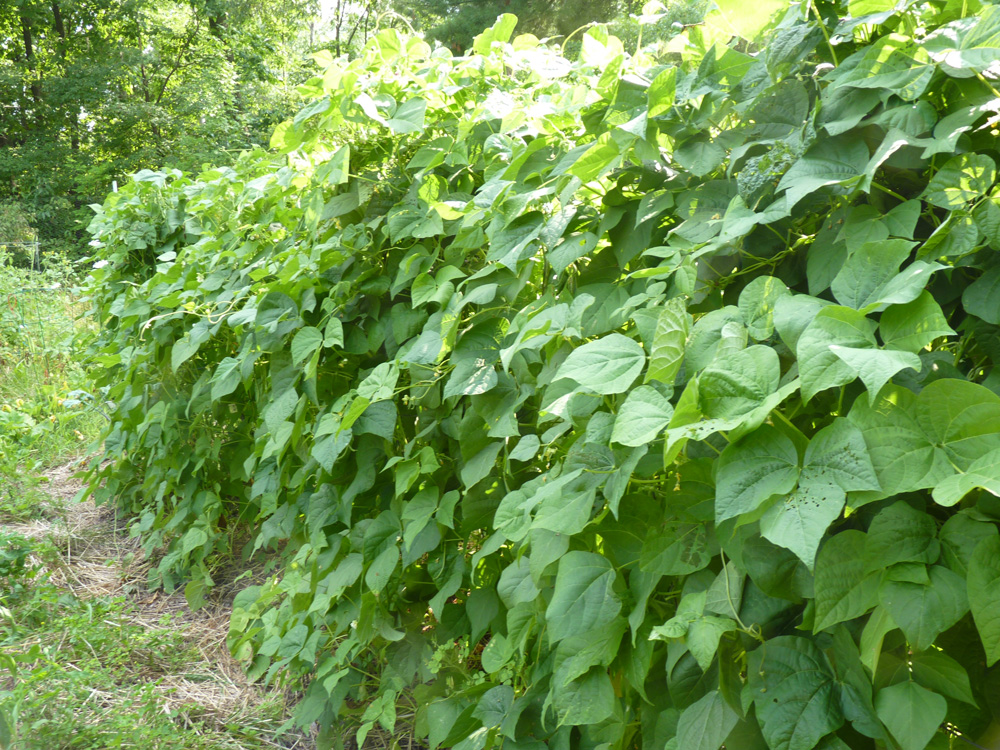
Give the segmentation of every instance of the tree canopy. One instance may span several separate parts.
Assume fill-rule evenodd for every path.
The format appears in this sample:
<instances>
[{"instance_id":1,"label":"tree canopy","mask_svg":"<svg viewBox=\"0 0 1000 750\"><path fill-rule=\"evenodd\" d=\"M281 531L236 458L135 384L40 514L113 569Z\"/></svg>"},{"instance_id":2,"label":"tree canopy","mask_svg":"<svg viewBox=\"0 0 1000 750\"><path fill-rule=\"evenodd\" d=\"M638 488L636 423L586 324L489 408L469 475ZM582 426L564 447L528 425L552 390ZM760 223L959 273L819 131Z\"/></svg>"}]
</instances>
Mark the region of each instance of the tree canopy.
<instances>
[{"instance_id":1,"label":"tree canopy","mask_svg":"<svg viewBox=\"0 0 1000 750\"><path fill-rule=\"evenodd\" d=\"M113 183L144 167L167 165L188 169L229 160L228 154L267 141L271 129L292 111L292 87L300 81L304 62L301 30L312 9L306 0L279 3L247 0L21 0L0 5L0 172L0 201L18 205L45 238L74 241L89 210L86 205L102 199Z\"/></svg>"}]
</instances>

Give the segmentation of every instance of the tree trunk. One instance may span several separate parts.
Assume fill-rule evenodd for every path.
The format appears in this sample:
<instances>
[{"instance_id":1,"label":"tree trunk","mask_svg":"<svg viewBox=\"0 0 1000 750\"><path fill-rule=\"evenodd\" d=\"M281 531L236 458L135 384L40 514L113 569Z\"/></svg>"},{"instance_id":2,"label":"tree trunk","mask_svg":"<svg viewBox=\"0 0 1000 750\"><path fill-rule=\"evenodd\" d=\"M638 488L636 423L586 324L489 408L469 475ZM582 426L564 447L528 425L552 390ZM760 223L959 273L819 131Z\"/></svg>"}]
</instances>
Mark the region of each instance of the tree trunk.
<instances>
[{"instance_id":1,"label":"tree trunk","mask_svg":"<svg viewBox=\"0 0 1000 750\"><path fill-rule=\"evenodd\" d=\"M36 121L41 125L42 118L41 105L42 95L41 84L37 72L37 67L33 45L33 35L30 18L26 15L26 9L22 8L20 16L20 21L25 52L25 57L31 77L30 89L36 108Z\"/></svg>"}]
</instances>

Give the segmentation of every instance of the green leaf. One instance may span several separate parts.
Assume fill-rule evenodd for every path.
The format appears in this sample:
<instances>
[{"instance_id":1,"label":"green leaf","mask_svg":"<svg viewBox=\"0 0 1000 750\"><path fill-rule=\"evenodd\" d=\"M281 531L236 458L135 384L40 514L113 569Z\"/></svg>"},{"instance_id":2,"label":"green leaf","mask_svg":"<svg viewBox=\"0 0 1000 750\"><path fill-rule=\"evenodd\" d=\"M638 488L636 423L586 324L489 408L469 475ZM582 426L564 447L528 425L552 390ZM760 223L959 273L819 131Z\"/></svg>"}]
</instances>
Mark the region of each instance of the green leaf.
<instances>
[{"instance_id":1,"label":"green leaf","mask_svg":"<svg viewBox=\"0 0 1000 750\"><path fill-rule=\"evenodd\" d=\"M665 429L673 413L673 408L669 401L651 386L640 386L630 391L616 418L611 438L613 442L632 447L643 445L652 441Z\"/></svg>"},{"instance_id":2,"label":"green leaf","mask_svg":"<svg viewBox=\"0 0 1000 750\"><path fill-rule=\"evenodd\" d=\"M300 365L322 346L324 337L322 333L316 328L312 327L304 327L297 332L292 340L291 346L292 362L296 365Z\"/></svg>"},{"instance_id":3,"label":"green leaf","mask_svg":"<svg viewBox=\"0 0 1000 750\"><path fill-rule=\"evenodd\" d=\"M857 530L849 529L836 534L820 549L816 562L815 579L815 614L813 630L818 633L840 622L845 622L865 614L878 603L878 578L865 575L863 553L865 546L865 534Z\"/></svg>"},{"instance_id":4,"label":"green leaf","mask_svg":"<svg viewBox=\"0 0 1000 750\"><path fill-rule=\"evenodd\" d=\"M766 644L750 653L747 671L757 713L765 739L772 750L812 750L822 738L838 729L844 722L833 673L826 658L816 645L808 639L791 636L780 636L768 640Z\"/></svg>"},{"instance_id":5,"label":"green leaf","mask_svg":"<svg viewBox=\"0 0 1000 750\"><path fill-rule=\"evenodd\" d=\"M1000 266L994 266L988 270L965 289L962 295L962 304L967 312L987 322L995 325L1000 324Z\"/></svg>"},{"instance_id":6,"label":"green leaf","mask_svg":"<svg viewBox=\"0 0 1000 750\"><path fill-rule=\"evenodd\" d=\"M832 352L855 372L867 388L870 402L874 403L883 386L898 372L908 368L919 372L922 368L921 360L916 354L896 350L843 347L835 344L829 347Z\"/></svg>"},{"instance_id":7,"label":"green leaf","mask_svg":"<svg viewBox=\"0 0 1000 750\"><path fill-rule=\"evenodd\" d=\"M654 79L647 90L647 103L648 109L647 116L651 119L669 111L673 107L676 89L677 67L669 66L660 71Z\"/></svg>"},{"instance_id":8,"label":"green leaf","mask_svg":"<svg viewBox=\"0 0 1000 750\"><path fill-rule=\"evenodd\" d=\"M506 13L499 16L493 25L475 37L473 41L473 49L477 54L485 56L490 54L494 43L505 43L509 41L516 27L518 19L515 15Z\"/></svg>"},{"instance_id":9,"label":"green leaf","mask_svg":"<svg viewBox=\"0 0 1000 750\"><path fill-rule=\"evenodd\" d=\"M712 556L718 551L711 541L705 523L678 523L669 525L664 529L656 529L648 535L642 547L639 563L640 570L658 575L686 575L703 569L710 563Z\"/></svg>"},{"instance_id":10,"label":"green leaf","mask_svg":"<svg viewBox=\"0 0 1000 750\"><path fill-rule=\"evenodd\" d=\"M423 130L425 114L427 103L424 99L417 97L408 100L399 106L391 118L384 123L396 134L418 133Z\"/></svg>"},{"instance_id":11,"label":"green leaf","mask_svg":"<svg viewBox=\"0 0 1000 750\"><path fill-rule=\"evenodd\" d=\"M875 705L878 716L901 746L902 750L924 750L945 719L947 712L947 703L945 698L922 687L914 682L906 681L879 690L875 699Z\"/></svg>"},{"instance_id":12,"label":"green leaf","mask_svg":"<svg viewBox=\"0 0 1000 750\"><path fill-rule=\"evenodd\" d=\"M738 0L721 0L717 5L718 11L723 18L722 22L717 24L725 33L733 33L749 41L753 41L760 33L773 19L776 14L785 9L784 0L764 0L763 2L751 4L743 3ZM711 22L712 18L706 19Z\"/></svg>"},{"instance_id":13,"label":"green leaf","mask_svg":"<svg viewBox=\"0 0 1000 750\"><path fill-rule=\"evenodd\" d=\"M840 304L859 310L863 310L870 305L879 304L884 289L897 274L901 264L909 255L916 243L900 239L865 243L849 255L844 265L831 283L831 291Z\"/></svg>"},{"instance_id":14,"label":"green leaf","mask_svg":"<svg viewBox=\"0 0 1000 750\"><path fill-rule=\"evenodd\" d=\"M991 668L1000 658L1000 537L994 534L982 539L976 547L969 562L967 581L968 598L974 621L986 653L986 665Z\"/></svg>"},{"instance_id":15,"label":"green leaf","mask_svg":"<svg viewBox=\"0 0 1000 750\"><path fill-rule=\"evenodd\" d=\"M986 195L996 178L996 165L992 158L986 155L965 153L952 157L934 174L921 197L928 202L938 207L953 210L961 208L967 204Z\"/></svg>"},{"instance_id":16,"label":"green leaf","mask_svg":"<svg viewBox=\"0 0 1000 750\"><path fill-rule=\"evenodd\" d=\"M956 623L969 609L969 602L960 577L944 566L934 565L929 568L930 584L888 580L884 581L879 592L880 602L888 611L896 625L901 628L911 647L916 650L926 650L932 645L940 634Z\"/></svg>"},{"instance_id":17,"label":"green leaf","mask_svg":"<svg viewBox=\"0 0 1000 750\"><path fill-rule=\"evenodd\" d=\"M859 312L848 307L828 306L818 311L814 319L804 330L798 340L797 351L803 399L807 401L820 391L849 383L857 377L856 372L831 350L832 345L853 348L875 348L874 330L875 324Z\"/></svg>"},{"instance_id":18,"label":"green leaf","mask_svg":"<svg viewBox=\"0 0 1000 750\"><path fill-rule=\"evenodd\" d=\"M702 412L706 417L724 419L737 417L747 414L760 406L769 396L777 391L780 380L780 364L777 352L772 348L761 344L740 350L726 349L720 352L699 378L699 398Z\"/></svg>"},{"instance_id":19,"label":"green leaf","mask_svg":"<svg viewBox=\"0 0 1000 750\"><path fill-rule=\"evenodd\" d=\"M571 352L559 368L554 379L570 379L598 394L606 395L625 392L639 375L645 363L645 354L641 346L632 339L617 333L612 333L598 340L585 344Z\"/></svg>"},{"instance_id":20,"label":"green leaf","mask_svg":"<svg viewBox=\"0 0 1000 750\"><path fill-rule=\"evenodd\" d=\"M839 417L815 434L806 449L803 460L805 471L817 480L838 485L846 492L879 489L879 483L861 431L846 419Z\"/></svg>"},{"instance_id":21,"label":"green leaf","mask_svg":"<svg viewBox=\"0 0 1000 750\"><path fill-rule=\"evenodd\" d=\"M817 549L826 530L833 521L840 516L846 501L845 491L839 486L815 480L810 481L804 476L797 489L784 500L779 502L766 511L760 520L761 535L776 545L790 549L811 571L814 565Z\"/></svg>"},{"instance_id":22,"label":"green leaf","mask_svg":"<svg viewBox=\"0 0 1000 750\"><path fill-rule=\"evenodd\" d=\"M825 186L843 184L861 175L868 162L868 149L864 142L852 137L840 137L820 140L799 159L790 168L782 177L776 189L779 192L784 191L790 209L805 197Z\"/></svg>"},{"instance_id":23,"label":"green leaf","mask_svg":"<svg viewBox=\"0 0 1000 750\"><path fill-rule=\"evenodd\" d=\"M650 357L650 363L645 378L645 383L654 380L672 385L683 361L685 347L691 324L691 317L686 310L684 300L680 298L673 298L661 309L657 320Z\"/></svg>"},{"instance_id":24,"label":"green leaf","mask_svg":"<svg viewBox=\"0 0 1000 750\"><path fill-rule=\"evenodd\" d=\"M549 637L554 641L582 634L599 628L611 622L618 615L622 604L612 588L615 577L615 571L610 561L598 554L582 551L570 551L560 559L552 599L546 610L545 616L549 629Z\"/></svg>"},{"instance_id":25,"label":"green leaf","mask_svg":"<svg viewBox=\"0 0 1000 750\"><path fill-rule=\"evenodd\" d=\"M716 503L716 523L756 510L772 495L790 493L794 488L799 476L798 454L791 440L773 427L764 426L741 440L728 446L722 453L718 461Z\"/></svg>"},{"instance_id":26,"label":"green leaf","mask_svg":"<svg viewBox=\"0 0 1000 750\"><path fill-rule=\"evenodd\" d=\"M913 656L909 659L914 681L935 692L972 705L977 705L973 696L968 673L961 665L942 651L930 650Z\"/></svg>"},{"instance_id":27,"label":"green leaf","mask_svg":"<svg viewBox=\"0 0 1000 750\"><path fill-rule=\"evenodd\" d=\"M1000 496L1000 448L989 452L971 463L965 472L952 475L944 479L933 488L932 495L936 503L943 506L953 506L974 489L984 489L995 496Z\"/></svg>"},{"instance_id":28,"label":"green leaf","mask_svg":"<svg viewBox=\"0 0 1000 750\"><path fill-rule=\"evenodd\" d=\"M614 688L607 670L600 668L594 668L584 677L554 691L554 706L559 725L580 725L597 724L608 718L614 713L616 700Z\"/></svg>"},{"instance_id":29,"label":"green leaf","mask_svg":"<svg viewBox=\"0 0 1000 750\"><path fill-rule=\"evenodd\" d=\"M916 299L908 303L890 306L881 316L879 324L879 331L887 348L917 353L939 337L955 335L955 331L949 326L938 303L929 292L923 290ZM964 303L967 309L969 303Z\"/></svg>"},{"instance_id":30,"label":"green leaf","mask_svg":"<svg viewBox=\"0 0 1000 750\"><path fill-rule=\"evenodd\" d=\"M963 511L954 515L943 525L938 534L941 545L941 559L951 570L966 578L974 550L983 539L999 535L998 528L991 522L975 520Z\"/></svg>"},{"instance_id":31,"label":"green leaf","mask_svg":"<svg viewBox=\"0 0 1000 750\"><path fill-rule=\"evenodd\" d=\"M884 309L885 305L910 303L919 296L934 272L944 267L939 264L917 260L897 273L899 265L908 255L915 243L900 238L883 242L866 243L850 255L844 265L833 280L831 288L837 300L866 314Z\"/></svg>"},{"instance_id":32,"label":"green leaf","mask_svg":"<svg viewBox=\"0 0 1000 750\"><path fill-rule=\"evenodd\" d=\"M702 177L710 173L720 165L725 157L725 150L716 143L704 137L696 137L686 141L675 149L673 156L674 160L697 177Z\"/></svg>"},{"instance_id":33,"label":"green leaf","mask_svg":"<svg viewBox=\"0 0 1000 750\"><path fill-rule=\"evenodd\" d=\"M226 357L220 361L213 375L212 380L211 399L215 401L234 392L242 380L241 369L241 361L231 357Z\"/></svg>"},{"instance_id":34,"label":"green leaf","mask_svg":"<svg viewBox=\"0 0 1000 750\"><path fill-rule=\"evenodd\" d=\"M727 704L718 690L713 690L686 708L678 719L677 734L678 746L690 750L719 750L739 719L739 715Z\"/></svg>"},{"instance_id":35,"label":"green leaf","mask_svg":"<svg viewBox=\"0 0 1000 750\"><path fill-rule=\"evenodd\" d=\"M957 471L966 471L975 460L1000 447L1000 397L982 386L964 381L943 378L929 383L917 397L904 388L886 386L873 406L865 399L857 399L848 416L864 435L884 496L934 487Z\"/></svg>"},{"instance_id":36,"label":"green leaf","mask_svg":"<svg viewBox=\"0 0 1000 750\"><path fill-rule=\"evenodd\" d=\"M514 691L512 687L507 685L499 685L487 691L480 699L472 715L481 721L484 727L489 728L498 727L509 713L514 700Z\"/></svg>"},{"instance_id":37,"label":"green leaf","mask_svg":"<svg viewBox=\"0 0 1000 750\"><path fill-rule=\"evenodd\" d=\"M767 276L760 276L749 283L740 294L738 306L750 336L759 341L764 341L770 337L774 329L774 310L779 298L790 296L788 288L784 283L775 277Z\"/></svg>"},{"instance_id":38,"label":"green leaf","mask_svg":"<svg viewBox=\"0 0 1000 750\"><path fill-rule=\"evenodd\" d=\"M840 85L858 88L885 89L892 92L905 101L915 100L925 91L935 70L926 50L909 37L898 34L887 34L868 46L858 64L838 81Z\"/></svg>"},{"instance_id":39,"label":"green leaf","mask_svg":"<svg viewBox=\"0 0 1000 750\"><path fill-rule=\"evenodd\" d=\"M936 524L931 516L914 508L904 501L898 501L878 513L869 526L864 555L866 573L877 571L899 563L910 562L929 564L936 562L940 552L940 545L936 538Z\"/></svg>"}]
</instances>

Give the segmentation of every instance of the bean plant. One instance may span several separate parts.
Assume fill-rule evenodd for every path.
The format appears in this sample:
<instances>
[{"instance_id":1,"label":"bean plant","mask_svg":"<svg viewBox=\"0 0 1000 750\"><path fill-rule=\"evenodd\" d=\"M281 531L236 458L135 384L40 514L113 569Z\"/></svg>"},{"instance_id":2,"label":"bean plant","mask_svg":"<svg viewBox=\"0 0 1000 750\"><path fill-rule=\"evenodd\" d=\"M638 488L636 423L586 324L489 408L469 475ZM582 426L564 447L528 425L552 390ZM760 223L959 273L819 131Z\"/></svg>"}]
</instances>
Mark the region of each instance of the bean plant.
<instances>
[{"instance_id":1,"label":"bean plant","mask_svg":"<svg viewBox=\"0 0 1000 750\"><path fill-rule=\"evenodd\" d=\"M201 603L227 559L269 556L278 567L235 597L229 645L254 678L302 680L297 722L320 725L330 745L352 724L358 739L406 725L431 748L744 750L941 749L981 736L1000 709L1000 369L1000 189L996 186L1000 108L1000 7L973 0L728 3L653 55L639 40L628 48L599 25L578 33L579 55L515 31L516 18L502 15L463 58L394 29L381 30L354 60L317 55L321 72L299 89L306 106L275 132L270 146L198 175L145 171L96 210L89 294L101 332L91 352L114 413L88 491L134 514L134 531L157 558L153 581ZM637 21L655 25L664 8L651 2Z\"/></svg>"}]
</instances>

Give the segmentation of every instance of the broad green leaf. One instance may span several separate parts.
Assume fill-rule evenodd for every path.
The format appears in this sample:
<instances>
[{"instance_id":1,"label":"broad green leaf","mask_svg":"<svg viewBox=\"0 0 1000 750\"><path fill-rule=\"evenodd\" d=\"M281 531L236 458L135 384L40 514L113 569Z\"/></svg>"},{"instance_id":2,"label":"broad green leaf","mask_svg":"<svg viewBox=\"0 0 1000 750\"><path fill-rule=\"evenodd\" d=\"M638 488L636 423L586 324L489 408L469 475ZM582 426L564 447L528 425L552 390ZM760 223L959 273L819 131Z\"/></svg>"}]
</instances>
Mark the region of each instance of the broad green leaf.
<instances>
[{"instance_id":1,"label":"broad green leaf","mask_svg":"<svg viewBox=\"0 0 1000 750\"><path fill-rule=\"evenodd\" d=\"M762 345L756 345L746 349L735 350L731 349L722 350L699 377L699 389L700 405L703 415L710 418L729 419L741 416L750 412L761 405L767 397L777 391L780 379L780 363L777 353L773 348Z\"/></svg>"},{"instance_id":2,"label":"broad green leaf","mask_svg":"<svg viewBox=\"0 0 1000 750\"><path fill-rule=\"evenodd\" d=\"M656 529L648 534L642 548L639 563L640 570L661 575L687 575L703 569L708 566L713 556L718 550L704 523L680 523L668 525L665 529Z\"/></svg>"},{"instance_id":3,"label":"broad green leaf","mask_svg":"<svg viewBox=\"0 0 1000 750\"><path fill-rule=\"evenodd\" d=\"M901 746L902 750L924 750L945 719L947 712L947 703L945 698L922 687L914 682L906 681L879 690L875 698L875 705L878 716Z\"/></svg>"},{"instance_id":4,"label":"broad green leaf","mask_svg":"<svg viewBox=\"0 0 1000 750\"><path fill-rule=\"evenodd\" d=\"M611 439L615 442L632 447L646 444L654 440L666 427L673 413L673 408L669 401L651 386L640 386L629 392L616 418Z\"/></svg>"},{"instance_id":5,"label":"broad green leaf","mask_svg":"<svg viewBox=\"0 0 1000 750\"><path fill-rule=\"evenodd\" d=\"M834 535L820 550L816 560L815 583L815 614L813 630L818 633L840 622L845 622L865 614L878 603L878 578L866 575L864 568L863 553L865 546L865 533L849 529Z\"/></svg>"},{"instance_id":6,"label":"broad green leaf","mask_svg":"<svg viewBox=\"0 0 1000 750\"><path fill-rule=\"evenodd\" d=\"M554 380L568 378L599 394L608 395L626 391L639 375L645 363L645 354L641 346L632 339L617 333L612 333L600 339L587 343L571 352L557 372Z\"/></svg>"},{"instance_id":7,"label":"broad green leaf","mask_svg":"<svg viewBox=\"0 0 1000 750\"><path fill-rule=\"evenodd\" d=\"M957 471L966 471L975 460L1000 447L1000 397L980 385L952 379L940 379L931 383L916 396L906 389L890 386L885 387L876 403L870 406L867 399L857 399L848 417L863 432L884 496L934 487Z\"/></svg>"},{"instance_id":8,"label":"broad green leaf","mask_svg":"<svg viewBox=\"0 0 1000 750\"><path fill-rule=\"evenodd\" d=\"M242 379L240 361L229 356L220 361L212 378L211 399L215 401L235 391Z\"/></svg>"},{"instance_id":9,"label":"broad green leaf","mask_svg":"<svg viewBox=\"0 0 1000 750\"><path fill-rule=\"evenodd\" d=\"M1000 496L1000 449L996 449L973 461L965 472L954 474L946 478L934 487L932 493L935 502L943 506L951 506L956 504L966 495L974 489L984 489L995 496Z\"/></svg>"},{"instance_id":10,"label":"broad green leaf","mask_svg":"<svg viewBox=\"0 0 1000 750\"><path fill-rule=\"evenodd\" d=\"M568 171L572 175L578 178L583 182L589 182L597 178L611 169L619 162L621 153L619 147L609 133L604 133L575 161Z\"/></svg>"},{"instance_id":11,"label":"broad green leaf","mask_svg":"<svg viewBox=\"0 0 1000 750\"><path fill-rule=\"evenodd\" d=\"M553 691L555 712L560 725L580 725L597 724L608 718L614 713L616 699L613 685L606 669L594 668L583 677Z\"/></svg>"},{"instance_id":12,"label":"broad green leaf","mask_svg":"<svg viewBox=\"0 0 1000 750\"><path fill-rule=\"evenodd\" d=\"M477 54L486 56L490 54L494 43L505 43L509 41L517 25L517 18L514 14L504 13L498 17L493 25L475 37L473 41L473 49Z\"/></svg>"},{"instance_id":13,"label":"broad green leaf","mask_svg":"<svg viewBox=\"0 0 1000 750\"><path fill-rule=\"evenodd\" d=\"M417 133L423 130L425 114L427 103L424 99L417 97L408 100L399 106L391 118L384 123L395 133L400 134Z\"/></svg>"},{"instance_id":14,"label":"broad green leaf","mask_svg":"<svg viewBox=\"0 0 1000 750\"><path fill-rule=\"evenodd\" d=\"M399 369L394 362L378 364L356 389L359 396L373 402L392 398L399 376Z\"/></svg>"},{"instance_id":15,"label":"broad green leaf","mask_svg":"<svg viewBox=\"0 0 1000 750\"><path fill-rule=\"evenodd\" d=\"M577 635L581 635L610 623L618 615L622 604L612 588L615 577L615 571L610 561L598 554L582 551L572 551L560 558L553 594L545 614L549 629L549 637L554 641Z\"/></svg>"},{"instance_id":16,"label":"broad green leaf","mask_svg":"<svg viewBox=\"0 0 1000 750\"><path fill-rule=\"evenodd\" d=\"M510 453L508 457L511 460L522 461L530 461L537 453L541 444L538 436L533 433L529 433L519 439L516 446Z\"/></svg>"},{"instance_id":17,"label":"broad green leaf","mask_svg":"<svg viewBox=\"0 0 1000 750\"><path fill-rule=\"evenodd\" d=\"M678 164L698 177L702 177L710 173L720 165L725 157L725 150L710 139L702 137L695 137L684 142L673 152L673 158Z\"/></svg>"},{"instance_id":18,"label":"broad green leaf","mask_svg":"<svg viewBox=\"0 0 1000 750\"><path fill-rule=\"evenodd\" d=\"M994 266L988 270L965 289L962 295L962 304L967 312L987 322L995 325L1000 324L1000 266Z\"/></svg>"},{"instance_id":19,"label":"broad green leaf","mask_svg":"<svg viewBox=\"0 0 1000 750\"><path fill-rule=\"evenodd\" d=\"M882 300L882 295L887 286L896 276L902 263L909 255L916 243L906 240L894 239L885 241L865 243L849 255L844 265L831 283L831 291L840 304L863 311L870 306L877 306Z\"/></svg>"},{"instance_id":20,"label":"broad green leaf","mask_svg":"<svg viewBox=\"0 0 1000 750\"><path fill-rule=\"evenodd\" d=\"M898 627L902 630L912 648L916 650L926 650L932 645L940 634L956 623L969 609L969 602L960 577L944 566L934 565L929 568L930 584L888 580L884 581L879 592L880 603L885 607Z\"/></svg>"},{"instance_id":21,"label":"broad green leaf","mask_svg":"<svg viewBox=\"0 0 1000 750\"><path fill-rule=\"evenodd\" d=\"M659 72L650 85L647 91L648 117L651 119L669 111L673 106L676 91L677 67L669 66Z\"/></svg>"},{"instance_id":22,"label":"broad green leaf","mask_svg":"<svg viewBox=\"0 0 1000 750\"><path fill-rule=\"evenodd\" d=\"M964 512L960 512L948 519L938 533L941 546L941 559L951 570L966 578L973 553L980 542L985 538L997 536L999 532L995 524L987 521L975 520Z\"/></svg>"},{"instance_id":23,"label":"broad green leaf","mask_svg":"<svg viewBox=\"0 0 1000 750\"><path fill-rule=\"evenodd\" d=\"M768 509L760 519L761 535L776 545L790 549L812 571L817 550L824 534L831 523L839 516L845 505L846 495L841 487L812 478L807 479L804 473L797 489L786 498Z\"/></svg>"},{"instance_id":24,"label":"broad green leaf","mask_svg":"<svg viewBox=\"0 0 1000 750\"><path fill-rule=\"evenodd\" d=\"M688 626L685 643L703 671L708 671L715 658L722 636L726 633L737 629L737 623L729 618L706 615L697 619Z\"/></svg>"},{"instance_id":25,"label":"broad green leaf","mask_svg":"<svg viewBox=\"0 0 1000 750\"><path fill-rule=\"evenodd\" d=\"M838 729L844 722L834 675L823 652L809 639L792 636L781 636L770 639L750 654L748 667L749 687L753 694L756 712L769 747L773 750L812 750L822 738Z\"/></svg>"},{"instance_id":26,"label":"broad green leaf","mask_svg":"<svg viewBox=\"0 0 1000 750\"><path fill-rule=\"evenodd\" d=\"M928 202L938 207L953 210L958 209L986 194L996 179L996 165L992 158L986 155L965 153L952 157L934 174L921 197Z\"/></svg>"},{"instance_id":27,"label":"broad green leaf","mask_svg":"<svg viewBox=\"0 0 1000 750\"><path fill-rule=\"evenodd\" d=\"M291 350L293 364L299 365L307 359L323 345L323 335L317 328L311 327L304 327L299 330L292 339Z\"/></svg>"},{"instance_id":28,"label":"broad green leaf","mask_svg":"<svg viewBox=\"0 0 1000 750\"><path fill-rule=\"evenodd\" d=\"M784 191L790 209L805 197L825 186L843 184L861 176L868 162L868 150L866 145L857 139L847 136L820 140L796 162L791 167L782 177L777 187L778 192Z\"/></svg>"},{"instance_id":29,"label":"broad green leaf","mask_svg":"<svg viewBox=\"0 0 1000 750\"><path fill-rule=\"evenodd\" d=\"M898 372L908 368L919 372L923 366L917 354L897 350L843 347L838 345L831 345L829 350L856 372L868 390L869 400L874 403L883 386Z\"/></svg>"},{"instance_id":30,"label":"broad green leaf","mask_svg":"<svg viewBox=\"0 0 1000 750\"><path fill-rule=\"evenodd\" d=\"M807 401L820 391L849 383L857 377L856 372L831 350L832 345L854 348L875 348L876 344L873 333L876 325L861 313L848 307L831 306L822 308L798 338L797 351L803 398Z\"/></svg>"},{"instance_id":31,"label":"broad green leaf","mask_svg":"<svg viewBox=\"0 0 1000 750\"><path fill-rule=\"evenodd\" d=\"M980 231L994 249L1000 249L1000 195L996 191L986 200L981 202L973 212L973 218Z\"/></svg>"},{"instance_id":32,"label":"broad green leaf","mask_svg":"<svg viewBox=\"0 0 1000 750\"><path fill-rule=\"evenodd\" d=\"M846 492L879 489L878 480L862 434L858 428L842 417L838 417L833 422L816 433L810 441L803 458L804 469L815 480L838 485Z\"/></svg>"},{"instance_id":33,"label":"broad green leaf","mask_svg":"<svg viewBox=\"0 0 1000 750\"><path fill-rule=\"evenodd\" d=\"M869 526L864 553L865 573L882 570L898 563L911 562L929 564L936 562L940 552L940 545L936 538L936 524L931 516L914 508L904 501L898 501L878 513Z\"/></svg>"},{"instance_id":34,"label":"broad green leaf","mask_svg":"<svg viewBox=\"0 0 1000 750\"><path fill-rule=\"evenodd\" d=\"M738 306L750 336L759 341L764 341L770 337L774 329L774 310L778 300L789 295L788 287L779 279L769 276L761 276L750 282L740 294Z\"/></svg>"},{"instance_id":35,"label":"broad green leaf","mask_svg":"<svg viewBox=\"0 0 1000 750\"><path fill-rule=\"evenodd\" d=\"M858 88L867 88L888 90L906 101L916 100L925 91L933 75L935 67L930 60L926 50L909 37L898 34L886 34L868 47L858 64L838 81L840 85Z\"/></svg>"},{"instance_id":36,"label":"broad green leaf","mask_svg":"<svg viewBox=\"0 0 1000 750\"><path fill-rule=\"evenodd\" d=\"M791 440L773 427L766 426L725 448L718 461L716 503L716 521L720 522L755 510L773 495L790 493L794 488L799 476L798 454Z\"/></svg>"},{"instance_id":37,"label":"broad green leaf","mask_svg":"<svg viewBox=\"0 0 1000 750\"><path fill-rule=\"evenodd\" d=\"M678 746L690 750L719 750L739 719L739 715L727 704L718 690L713 690L683 710L678 722L677 733Z\"/></svg>"},{"instance_id":38,"label":"broad green leaf","mask_svg":"<svg viewBox=\"0 0 1000 750\"><path fill-rule=\"evenodd\" d=\"M930 650L915 655L909 660L914 681L935 692L972 705L977 705L972 693L968 673L961 665L942 651Z\"/></svg>"},{"instance_id":39,"label":"broad green leaf","mask_svg":"<svg viewBox=\"0 0 1000 750\"><path fill-rule=\"evenodd\" d=\"M993 666L1000 658L1000 537L994 534L980 541L976 547L969 562L967 581L968 598L974 621L986 653L986 662L988 667Z\"/></svg>"},{"instance_id":40,"label":"broad green leaf","mask_svg":"<svg viewBox=\"0 0 1000 750\"><path fill-rule=\"evenodd\" d=\"M645 378L645 383L655 380L672 385L683 361L686 343L691 323L691 316L687 313L683 299L674 297L660 311L657 321L650 356L650 363Z\"/></svg>"},{"instance_id":41,"label":"broad green leaf","mask_svg":"<svg viewBox=\"0 0 1000 750\"><path fill-rule=\"evenodd\" d=\"M489 728L499 727L511 708L514 698L514 689L508 685L499 685L487 691L480 699L472 715L481 721L484 727Z\"/></svg>"},{"instance_id":42,"label":"broad green leaf","mask_svg":"<svg viewBox=\"0 0 1000 750\"><path fill-rule=\"evenodd\" d=\"M901 305L894 304L882 313L879 324L879 332L887 348L916 353L939 337L955 335L955 331L949 326L938 303L929 292L923 290L915 300Z\"/></svg>"}]
</instances>

